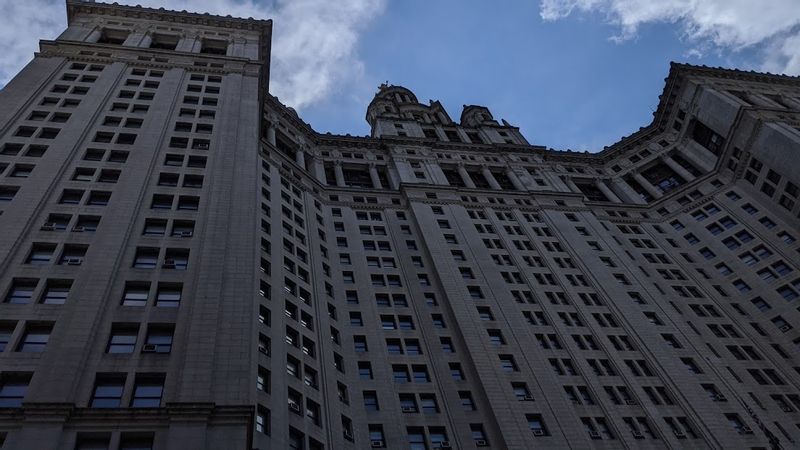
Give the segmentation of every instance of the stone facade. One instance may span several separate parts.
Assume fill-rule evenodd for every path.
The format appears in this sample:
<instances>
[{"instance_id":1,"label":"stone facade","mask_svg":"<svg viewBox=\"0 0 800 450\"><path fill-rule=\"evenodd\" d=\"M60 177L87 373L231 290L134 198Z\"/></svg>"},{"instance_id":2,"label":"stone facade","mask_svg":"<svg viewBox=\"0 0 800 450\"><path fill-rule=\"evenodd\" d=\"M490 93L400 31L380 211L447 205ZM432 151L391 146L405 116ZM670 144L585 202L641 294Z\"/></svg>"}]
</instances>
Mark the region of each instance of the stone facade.
<instances>
[{"instance_id":1,"label":"stone facade","mask_svg":"<svg viewBox=\"0 0 800 450\"><path fill-rule=\"evenodd\" d=\"M438 102L422 105L408 88L382 85L367 109L370 137L319 134L267 92L271 22L69 1L69 27L56 41L43 41L35 59L0 92L0 290L0 440L3 449L260 448L322 449L733 448L794 448L800 439L799 226L800 78L673 64L652 123L596 154L557 151L530 144L518 129L481 106L466 106L456 123Z\"/></svg>"}]
</instances>

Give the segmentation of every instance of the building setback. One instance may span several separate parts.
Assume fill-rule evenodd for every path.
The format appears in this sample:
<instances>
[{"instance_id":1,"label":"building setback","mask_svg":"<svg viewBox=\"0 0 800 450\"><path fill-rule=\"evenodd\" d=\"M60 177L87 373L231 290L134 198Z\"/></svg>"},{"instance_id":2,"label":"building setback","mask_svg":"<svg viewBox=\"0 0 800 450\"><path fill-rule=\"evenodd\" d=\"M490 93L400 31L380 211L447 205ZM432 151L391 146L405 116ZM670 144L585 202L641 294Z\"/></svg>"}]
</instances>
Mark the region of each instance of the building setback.
<instances>
[{"instance_id":1,"label":"building setback","mask_svg":"<svg viewBox=\"0 0 800 450\"><path fill-rule=\"evenodd\" d=\"M800 227L800 78L673 64L652 123L596 154L564 152L530 144L518 129L481 106L465 106L457 123L437 101L422 105L406 87L382 85L367 110L370 137L319 134L268 91L271 21L67 0L69 27L54 41L41 41L38 54L0 93L0 446L3 450L122 449L569 449L788 449L800 446Z\"/></svg>"}]
</instances>

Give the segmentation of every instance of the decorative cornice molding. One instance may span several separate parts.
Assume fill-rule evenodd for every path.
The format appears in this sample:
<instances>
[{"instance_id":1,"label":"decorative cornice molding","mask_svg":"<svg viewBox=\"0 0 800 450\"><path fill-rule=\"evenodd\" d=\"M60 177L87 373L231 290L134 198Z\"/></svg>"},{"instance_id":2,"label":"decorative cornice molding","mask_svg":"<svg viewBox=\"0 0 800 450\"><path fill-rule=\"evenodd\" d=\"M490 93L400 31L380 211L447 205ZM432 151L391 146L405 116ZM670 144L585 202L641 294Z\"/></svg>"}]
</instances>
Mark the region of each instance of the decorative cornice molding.
<instances>
[{"instance_id":1,"label":"decorative cornice molding","mask_svg":"<svg viewBox=\"0 0 800 450\"><path fill-rule=\"evenodd\" d=\"M248 30L263 32L271 32L272 24L272 19L236 18L229 16L219 16L206 13L194 13L185 11L175 11L162 8L150 8L138 6L131 6L75 0L67 0L67 9L68 23L71 24L76 14L94 14L108 16L124 17L134 19L144 19L195 25L201 25L224 28Z\"/></svg>"},{"instance_id":2,"label":"decorative cornice molding","mask_svg":"<svg viewBox=\"0 0 800 450\"><path fill-rule=\"evenodd\" d=\"M138 427L142 426L142 421L151 421L154 426L162 425L166 426L171 422L183 420L187 421L222 421L247 427L251 425L254 409L254 405L236 405L218 406L213 403L167 403L165 407L155 408L94 408L78 407L73 403L29 402L24 402L21 408L9 408L0 410L0 419L6 423L13 423L17 421L35 422L70 423L89 421L93 423L105 422L110 425L119 426L129 423Z\"/></svg>"},{"instance_id":3,"label":"decorative cornice molding","mask_svg":"<svg viewBox=\"0 0 800 450\"><path fill-rule=\"evenodd\" d=\"M234 73L252 76L258 76L258 71L261 63L256 61L239 59L226 64L222 67L200 66L194 65L189 59L181 60L181 55L174 55L170 61L164 62L141 60L135 57L140 51L135 47L126 47L122 49L126 53L121 53L120 46L108 46L67 41L40 41L40 51L35 54L44 57L63 57L73 61L107 64L124 61L127 65L154 69L167 70L174 68L182 68L188 71L193 72L222 75ZM70 51L71 48L95 50L99 53L103 53L107 50L112 52L111 56L84 55L76 51ZM138 49L150 53L156 53L151 49ZM120 56L130 54L129 60Z\"/></svg>"}]
</instances>

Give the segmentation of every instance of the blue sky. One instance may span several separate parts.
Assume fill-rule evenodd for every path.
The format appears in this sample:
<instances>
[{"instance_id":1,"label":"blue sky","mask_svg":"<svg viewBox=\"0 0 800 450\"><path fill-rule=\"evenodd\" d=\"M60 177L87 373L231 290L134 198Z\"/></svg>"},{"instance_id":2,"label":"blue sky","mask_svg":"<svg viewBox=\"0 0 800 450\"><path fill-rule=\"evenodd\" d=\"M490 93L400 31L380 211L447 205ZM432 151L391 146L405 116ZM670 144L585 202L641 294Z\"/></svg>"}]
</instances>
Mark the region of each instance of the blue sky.
<instances>
[{"instance_id":1,"label":"blue sky","mask_svg":"<svg viewBox=\"0 0 800 450\"><path fill-rule=\"evenodd\" d=\"M520 127L531 143L562 149L598 151L650 122L672 60L691 63L800 75L800 0L277 0L119 0L123 3L215 14L274 19L270 90L320 132L361 135L369 133L364 117L367 105L382 81L411 88L424 103L429 99L442 101L453 119L458 120L464 103L489 106L496 118L503 118ZM54 39L66 26L64 0L0 1L0 15L15 18L0 29L0 87L32 58L40 39Z\"/></svg>"},{"instance_id":2,"label":"blue sky","mask_svg":"<svg viewBox=\"0 0 800 450\"><path fill-rule=\"evenodd\" d=\"M300 115L317 130L366 135L370 131L364 119L366 105L379 84L384 81L405 86L415 92L421 102L440 99L454 120L458 120L464 103L488 106L497 119L504 118L520 128L531 143L562 149L598 151L650 122L672 60L699 64L750 67L751 51L731 52L726 55L710 54L700 58L686 56L693 44L685 42L675 24L646 24L633 39L617 43L610 40L618 31L595 11L554 21L545 21L540 17L539 4L529 1L492 2L477 0L405 0L389 2L386 11L371 24L360 41L358 52L366 67L363 82L371 88L368 98L353 95L353 90L346 85L323 101L302 110Z\"/></svg>"}]
</instances>

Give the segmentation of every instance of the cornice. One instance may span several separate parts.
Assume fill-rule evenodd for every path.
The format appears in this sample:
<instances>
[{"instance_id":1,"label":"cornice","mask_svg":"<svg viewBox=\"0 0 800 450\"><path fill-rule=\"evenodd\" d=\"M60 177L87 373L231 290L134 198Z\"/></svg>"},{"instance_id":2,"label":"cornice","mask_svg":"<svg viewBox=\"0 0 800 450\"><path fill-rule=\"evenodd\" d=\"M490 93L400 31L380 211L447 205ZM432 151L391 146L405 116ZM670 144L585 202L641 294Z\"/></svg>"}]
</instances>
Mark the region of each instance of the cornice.
<instances>
[{"instance_id":1,"label":"cornice","mask_svg":"<svg viewBox=\"0 0 800 450\"><path fill-rule=\"evenodd\" d=\"M175 11L162 8L150 8L138 6L128 6L115 3L111 4L76 0L66 0L68 23L71 23L76 14L93 14L122 17L134 19L144 19L195 25L202 25L214 27L265 32L271 32L272 24L272 19L236 18L229 16L219 16L206 13L194 13L185 11Z\"/></svg>"},{"instance_id":2,"label":"cornice","mask_svg":"<svg viewBox=\"0 0 800 450\"><path fill-rule=\"evenodd\" d=\"M711 67L703 65L694 65L675 62L671 62L671 69L682 71L685 75L698 75L716 78L729 79L752 82L778 83L795 86L800 86L800 76L787 75L783 74L775 74L767 72L748 71L744 70L719 67Z\"/></svg>"},{"instance_id":3,"label":"cornice","mask_svg":"<svg viewBox=\"0 0 800 450\"><path fill-rule=\"evenodd\" d=\"M254 405L238 405L218 406L213 403L167 403L165 407L155 408L92 408L78 407L73 403L56 403L24 402L21 408L10 408L0 410L0 420L6 423L24 420L28 422L52 422L69 423L89 421L96 424L100 422L110 426L117 426L122 423L131 423L141 425L141 421L151 421L154 425L177 421L222 421L245 425L250 423L254 409Z\"/></svg>"},{"instance_id":4,"label":"cornice","mask_svg":"<svg viewBox=\"0 0 800 450\"><path fill-rule=\"evenodd\" d=\"M223 67L202 66L194 65L190 59L182 59L190 54L176 53L166 53L151 49L132 47L125 47L97 44L88 44L84 42L60 41L44 41L40 42L40 50L36 55L46 57L64 57L74 61L106 64L123 60L130 66L167 70L179 67L191 72L198 72L222 75L233 73L238 73L251 76L258 76L258 71L263 66L261 62L249 59L225 57L225 63ZM172 58L167 62L141 60L135 57L143 52ZM77 52L71 52L67 49L74 48L95 50L101 53L111 52L111 56L84 55ZM128 54L132 56L128 60L123 57ZM220 59L211 56L208 59ZM192 54L193 57L199 56Z\"/></svg>"},{"instance_id":5,"label":"cornice","mask_svg":"<svg viewBox=\"0 0 800 450\"><path fill-rule=\"evenodd\" d=\"M629 218L598 214L598 218L616 223L632 224L645 223L659 223L689 211L713 200L714 196L731 185L729 182L702 197L666 214L657 213L658 208L682 195L693 187L716 175L712 172L696 178L656 200L645 204L586 201L581 193L546 191L500 191L488 189L472 189L452 186L402 182L397 190L385 189L381 190L334 186L323 184L294 164L290 159L276 151L262 140L261 154L272 162L282 176L290 177L290 173L284 169L282 161L294 167L308 184L298 182L297 187L310 194L324 204L371 210L394 209L402 208L411 203L460 205L467 207L489 207L500 210L518 210L526 212L533 212L545 210L572 212L607 210L611 209L647 213L650 217ZM365 203L348 200L330 201L330 194L343 195L374 196L384 198L398 198L401 204L387 203ZM430 190L456 192L460 198L447 198L431 199L409 196L409 192L429 192ZM460 200L461 196L501 197L510 200L507 204L468 201ZM573 199L582 203L574 205L545 204L540 200L565 200ZM521 198L530 200L531 204L520 204L512 200Z\"/></svg>"},{"instance_id":6,"label":"cornice","mask_svg":"<svg viewBox=\"0 0 800 450\"><path fill-rule=\"evenodd\" d=\"M535 155L550 163L564 163L585 164L599 169L632 151L638 151L652 143L668 137L671 129L668 123L680 91L689 77L698 76L740 80L751 82L769 82L800 86L800 77L743 71L735 69L713 68L672 62L655 112L651 123L645 126L596 153L565 151L560 151L542 146L528 145L453 143L426 138L402 137L358 137L324 134L320 134L287 108L276 97L271 97L270 105L288 117L293 124L308 134L312 141L333 147L360 148L383 148L396 145L425 145L434 150L474 152L500 154L514 153Z\"/></svg>"}]
</instances>

